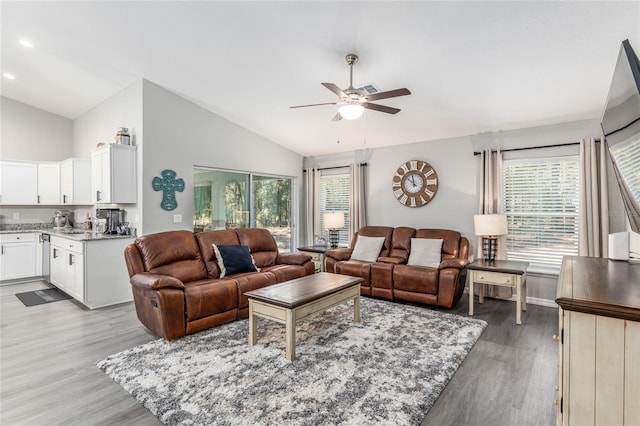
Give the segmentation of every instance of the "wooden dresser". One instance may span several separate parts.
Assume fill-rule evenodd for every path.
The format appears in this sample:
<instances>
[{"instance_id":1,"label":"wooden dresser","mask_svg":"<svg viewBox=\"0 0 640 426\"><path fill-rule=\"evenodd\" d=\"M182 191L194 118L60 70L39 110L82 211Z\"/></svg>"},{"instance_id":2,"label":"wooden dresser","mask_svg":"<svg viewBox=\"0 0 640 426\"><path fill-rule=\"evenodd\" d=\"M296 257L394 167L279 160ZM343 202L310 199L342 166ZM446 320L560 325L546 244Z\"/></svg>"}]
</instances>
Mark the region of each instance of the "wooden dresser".
<instances>
[{"instance_id":1,"label":"wooden dresser","mask_svg":"<svg viewBox=\"0 0 640 426\"><path fill-rule=\"evenodd\" d=\"M559 306L559 334L553 338L559 341L559 377L557 401L557 425L640 425L640 264L592 257L566 256L563 261L558 283L556 302Z\"/></svg>"}]
</instances>

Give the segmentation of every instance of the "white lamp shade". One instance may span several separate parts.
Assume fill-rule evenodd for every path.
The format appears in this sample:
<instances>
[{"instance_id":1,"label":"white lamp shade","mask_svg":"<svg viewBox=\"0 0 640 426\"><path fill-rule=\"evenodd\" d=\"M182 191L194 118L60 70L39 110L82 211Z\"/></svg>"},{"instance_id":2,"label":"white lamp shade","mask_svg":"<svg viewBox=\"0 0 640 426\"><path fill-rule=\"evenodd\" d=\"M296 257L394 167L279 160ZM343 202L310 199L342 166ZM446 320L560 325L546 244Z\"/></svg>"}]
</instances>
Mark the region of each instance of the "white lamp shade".
<instances>
[{"instance_id":1,"label":"white lamp shade","mask_svg":"<svg viewBox=\"0 0 640 426\"><path fill-rule=\"evenodd\" d=\"M362 116L364 111L364 106L354 102L350 102L346 104L339 107L339 112L342 118L349 120L353 120L358 118Z\"/></svg>"},{"instance_id":2,"label":"white lamp shade","mask_svg":"<svg viewBox=\"0 0 640 426\"><path fill-rule=\"evenodd\" d=\"M474 220L475 236L489 236L506 235L508 232L506 215L502 214L483 214L479 215L474 215Z\"/></svg>"},{"instance_id":3,"label":"white lamp shade","mask_svg":"<svg viewBox=\"0 0 640 426\"><path fill-rule=\"evenodd\" d=\"M328 212L323 215L324 224L327 229L339 229L345 227L345 220L343 212Z\"/></svg>"}]
</instances>

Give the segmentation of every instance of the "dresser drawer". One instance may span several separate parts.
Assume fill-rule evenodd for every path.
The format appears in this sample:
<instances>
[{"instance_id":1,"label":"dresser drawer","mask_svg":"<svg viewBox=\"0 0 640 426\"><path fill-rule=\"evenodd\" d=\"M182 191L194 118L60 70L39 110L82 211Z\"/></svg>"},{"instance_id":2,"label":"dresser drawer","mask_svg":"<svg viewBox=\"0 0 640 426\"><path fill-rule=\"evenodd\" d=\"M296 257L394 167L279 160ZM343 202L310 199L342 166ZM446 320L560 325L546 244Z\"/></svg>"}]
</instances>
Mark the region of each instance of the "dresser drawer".
<instances>
[{"instance_id":1,"label":"dresser drawer","mask_svg":"<svg viewBox=\"0 0 640 426\"><path fill-rule=\"evenodd\" d=\"M475 270L477 271L473 271L473 276L474 282L480 283L491 284L496 284L510 286L515 286L517 278L516 275L510 274L493 272L483 271L479 271Z\"/></svg>"}]
</instances>

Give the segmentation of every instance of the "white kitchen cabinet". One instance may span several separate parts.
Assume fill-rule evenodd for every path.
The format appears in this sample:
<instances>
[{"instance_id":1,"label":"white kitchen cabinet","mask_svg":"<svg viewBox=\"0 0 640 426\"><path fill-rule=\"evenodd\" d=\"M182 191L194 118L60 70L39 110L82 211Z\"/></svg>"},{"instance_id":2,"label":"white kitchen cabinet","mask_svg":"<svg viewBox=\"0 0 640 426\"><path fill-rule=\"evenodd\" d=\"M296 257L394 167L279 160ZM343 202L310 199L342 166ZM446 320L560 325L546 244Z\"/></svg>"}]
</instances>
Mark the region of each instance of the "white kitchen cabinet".
<instances>
[{"instance_id":1,"label":"white kitchen cabinet","mask_svg":"<svg viewBox=\"0 0 640 426\"><path fill-rule=\"evenodd\" d=\"M16 233L14 234L0 234L0 280L6 280L30 277L36 276L36 233Z\"/></svg>"},{"instance_id":2,"label":"white kitchen cabinet","mask_svg":"<svg viewBox=\"0 0 640 426\"><path fill-rule=\"evenodd\" d=\"M132 292L127 269L123 257L124 248L134 240L127 238L99 238L80 241L76 238L51 235L50 262L50 280L52 284L64 291L86 306L92 309L130 301L132 300Z\"/></svg>"},{"instance_id":3,"label":"white kitchen cabinet","mask_svg":"<svg viewBox=\"0 0 640 426\"><path fill-rule=\"evenodd\" d=\"M93 151L91 155L92 185L91 197L93 203L136 203L136 146L110 144Z\"/></svg>"},{"instance_id":4,"label":"white kitchen cabinet","mask_svg":"<svg viewBox=\"0 0 640 426\"><path fill-rule=\"evenodd\" d=\"M60 163L56 162L52 163L37 163L37 185L38 191L37 200L38 204L49 205L59 205L61 202L61 190Z\"/></svg>"},{"instance_id":5,"label":"white kitchen cabinet","mask_svg":"<svg viewBox=\"0 0 640 426\"><path fill-rule=\"evenodd\" d=\"M91 197L91 160L87 159L71 158L60 163L61 183L61 204L70 205L88 205L93 204Z\"/></svg>"},{"instance_id":6,"label":"white kitchen cabinet","mask_svg":"<svg viewBox=\"0 0 640 426\"><path fill-rule=\"evenodd\" d=\"M53 236L51 237L50 260L50 271L51 283L58 287L74 298L82 302L84 299L85 272L84 259L84 242Z\"/></svg>"},{"instance_id":7,"label":"white kitchen cabinet","mask_svg":"<svg viewBox=\"0 0 640 426\"><path fill-rule=\"evenodd\" d=\"M38 187L38 181L37 177L38 171L38 165L34 162L4 161L0 161L0 204L11 205L33 205L37 204Z\"/></svg>"}]
</instances>

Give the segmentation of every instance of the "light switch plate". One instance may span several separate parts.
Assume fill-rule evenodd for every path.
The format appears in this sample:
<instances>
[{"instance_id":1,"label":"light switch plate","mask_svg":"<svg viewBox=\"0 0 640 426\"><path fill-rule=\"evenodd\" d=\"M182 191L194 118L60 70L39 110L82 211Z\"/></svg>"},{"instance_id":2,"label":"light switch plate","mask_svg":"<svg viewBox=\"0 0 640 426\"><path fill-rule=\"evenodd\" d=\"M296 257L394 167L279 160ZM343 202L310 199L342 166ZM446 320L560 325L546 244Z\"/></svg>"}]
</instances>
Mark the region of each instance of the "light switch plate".
<instances>
[{"instance_id":1,"label":"light switch plate","mask_svg":"<svg viewBox=\"0 0 640 426\"><path fill-rule=\"evenodd\" d=\"M182 215L180 214L174 214L173 217L173 223L182 223Z\"/></svg>"},{"instance_id":2,"label":"light switch plate","mask_svg":"<svg viewBox=\"0 0 640 426\"><path fill-rule=\"evenodd\" d=\"M18 212L14 212L13 215L13 219L20 219L20 213Z\"/></svg>"}]
</instances>

